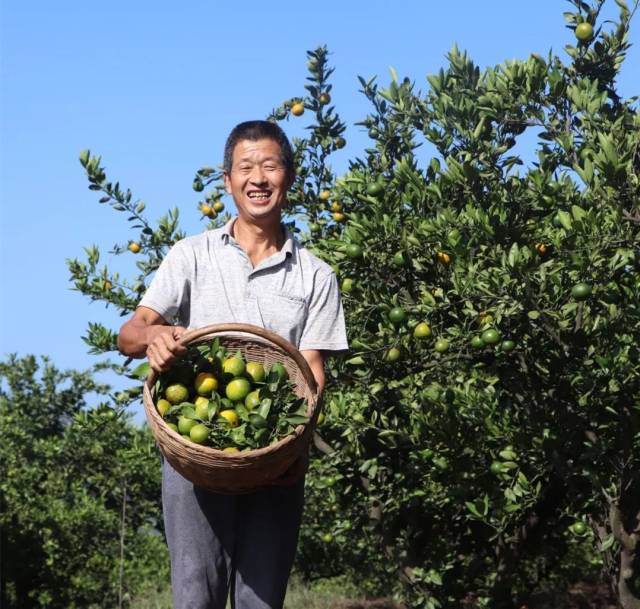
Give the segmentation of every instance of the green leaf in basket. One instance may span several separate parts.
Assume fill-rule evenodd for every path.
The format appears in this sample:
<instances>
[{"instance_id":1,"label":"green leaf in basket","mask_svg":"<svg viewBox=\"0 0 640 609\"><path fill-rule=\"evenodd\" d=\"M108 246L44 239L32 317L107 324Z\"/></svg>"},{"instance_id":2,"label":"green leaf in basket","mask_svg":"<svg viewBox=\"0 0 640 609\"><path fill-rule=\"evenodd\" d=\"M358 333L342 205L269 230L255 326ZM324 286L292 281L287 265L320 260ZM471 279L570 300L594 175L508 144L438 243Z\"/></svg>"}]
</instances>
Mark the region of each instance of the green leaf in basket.
<instances>
[{"instance_id":1,"label":"green leaf in basket","mask_svg":"<svg viewBox=\"0 0 640 609\"><path fill-rule=\"evenodd\" d=\"M220 398L221 404L225 409L232 409L236 408L234 402L225 397L226 398Z\"/></svg>"},{"instance_id":2,"label":"green leaf in basket","mask_svg":"<svg viewBox=\"0 0 640 609\"><path fill-rule=\"evenodd\" d=\"M249 416L249 412L247 409L242 403L238 403L235 407L235 410L239 418L243 421L248 421L249 419L248 414Z\"/></svg>"},{"instance_id":3,"label":"green leaf in basket","mask_svg":"<svg viewBox=\"0 0 640 609\"><path fill-rule=\"evenodd\" d=\"M259 414L254 412L249 414L249 420L252 426L259 428L267 428L267 423L266 419Z\"/></svg>"},{"instance_id":4,"label":"green leaf in basket","mask_svg":"<svg viewBox=\"0 0 640 609\"><path fill-rule=\"evenodd\" d=\"M230 434L234 444L240 445L244 445L247 443L246 434L246 425L241 425L236 428L232 429Z\"/></svg>"},{"instance_id":5,"label":"green leaf in basket","mask_svg":"<svg viewBox=\"0 0 640 609\"><path fill-rule=\"evenodd\" d=\"M181 415L187 418L192 419L196 419L195 407L192 403L186 402L182 402L184 403L179 404L180 410Z\"/></svg>"},{"instance_id":6,"label":"green leaf in basket","mask_svg":"<svg viewBox=\"0 0 640 609\"><path fill-rule=\"evenodd\" d=\"M267 419L271 409L272 405L272 399L266 398L261 400L260 405L257 412L262 418Z\"/></svg>"},{"instance_id":7,"label":"green leaf in basket","mask_svg":"<svg viewBox=\"0 0 640 609\"><path fill-rule=\"evenodd\" d=\"M261 428L256 431L254 436L256 443L255 445L258 446L262 444L268 437L269 433L268 429L265 428Z\"/></svg>"},{"instance_id":8,"label":"green leaf in basket","mask_svg":"<svg viewBox=\"0 0 640 609\"><path fill-rule=\"evenodd\" d=\"M307 423L309 419L307 416L295 415L291 415L284 418L285 421L294 426L305 424Z\"/></svg>"}]
</instances>

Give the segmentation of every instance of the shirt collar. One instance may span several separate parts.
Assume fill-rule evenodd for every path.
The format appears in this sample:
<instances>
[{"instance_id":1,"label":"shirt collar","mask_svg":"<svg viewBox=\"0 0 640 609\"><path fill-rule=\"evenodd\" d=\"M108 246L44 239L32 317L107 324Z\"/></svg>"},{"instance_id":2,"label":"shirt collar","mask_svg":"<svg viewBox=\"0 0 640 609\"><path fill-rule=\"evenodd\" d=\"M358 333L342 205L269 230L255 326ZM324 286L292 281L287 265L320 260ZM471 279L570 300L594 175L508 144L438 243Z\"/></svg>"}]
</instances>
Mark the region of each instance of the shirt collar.
<instances>
[{"instance_id":1,"label":"shirt collar","mask_svg":"<svg viewBox=\"0 0 640 609\"><path fill-rule=\"evenodd\" d=\"M281 225L284 231L285 241L280 252L286 256L290 256L293 254L294 240L293 234L282 224ZM229 220L222 228L220 232L220 237L224 244L228 244L230 239L233 239L231 232L233 225L237 219L237 216Z\"/></svg>"}]
</instances>

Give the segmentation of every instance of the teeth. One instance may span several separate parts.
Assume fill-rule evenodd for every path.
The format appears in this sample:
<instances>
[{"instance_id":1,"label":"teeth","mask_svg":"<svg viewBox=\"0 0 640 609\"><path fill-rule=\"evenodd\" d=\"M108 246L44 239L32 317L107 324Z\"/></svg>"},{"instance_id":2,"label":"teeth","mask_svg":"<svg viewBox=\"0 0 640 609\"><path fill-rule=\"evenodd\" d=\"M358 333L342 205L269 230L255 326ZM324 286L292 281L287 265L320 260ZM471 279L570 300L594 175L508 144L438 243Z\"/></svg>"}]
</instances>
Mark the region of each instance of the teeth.
<instances>
[{"instance_id":1,"label":"teeth","mask_svg":"<svg viewBox=\"0 0 640 609\"><path fill-rule=\"evenodd\" d=\"M264 199L269 198L269 194L267 193L258 193L252 192L254 193L249 193L249 198L256 199Z\"/></svg>"}]
</instances>

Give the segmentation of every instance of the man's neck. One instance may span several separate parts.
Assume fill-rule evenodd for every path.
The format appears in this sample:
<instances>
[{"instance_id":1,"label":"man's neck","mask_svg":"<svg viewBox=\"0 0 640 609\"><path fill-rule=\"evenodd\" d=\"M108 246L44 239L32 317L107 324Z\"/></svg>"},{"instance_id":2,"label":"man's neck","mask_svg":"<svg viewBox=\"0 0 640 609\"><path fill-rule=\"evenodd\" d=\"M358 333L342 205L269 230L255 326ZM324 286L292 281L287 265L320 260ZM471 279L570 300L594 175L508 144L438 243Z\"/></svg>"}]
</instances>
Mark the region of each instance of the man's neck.
<instances>
[{"instance_id":1,"label":"man's neck","mask_svg":"<svg viewBox=\"0 0 640 609\"><path fill-rule=\"evenodd\" d=\"M256 224L244 222L241 217L238 217L232 226L232 235L235 240L245 252L249 258L254 268L264 259L276 253L283 247L285 239L284 231L279 220L261 224Z\"/></svg>"}]
</instances>

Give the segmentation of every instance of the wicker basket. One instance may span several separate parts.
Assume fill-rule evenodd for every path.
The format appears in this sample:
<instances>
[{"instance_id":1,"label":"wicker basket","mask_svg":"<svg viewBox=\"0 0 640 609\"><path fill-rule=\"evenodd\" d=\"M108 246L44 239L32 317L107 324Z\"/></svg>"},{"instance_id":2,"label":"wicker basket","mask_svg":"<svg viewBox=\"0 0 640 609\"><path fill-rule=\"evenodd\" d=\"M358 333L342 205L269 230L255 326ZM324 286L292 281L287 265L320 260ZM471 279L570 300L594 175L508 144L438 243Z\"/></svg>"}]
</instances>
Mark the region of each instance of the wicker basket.
<instances>
[{"instance_id":1,"label":"wicker basket","mask_svg":"<svg viewBox=\"0 0 640 609\"><path fill-rule=\"evenodd\" d=\"M180 339L185 346L209 340L218 337L222 345L230 352L241 351L245 359L261 362L267 367L278 361L285 366L298 397L305 397L307 401L307 415L311 417L309 423L297 426L293 433L274 444L263 448L230 453L197 444L184 439L180 434L170 429L157 411L154 402L154 388L157 377L156 373L151 371L143 387L143 401L147 419L161 452L176 471L196 485L218 492L229 494L247 493L268 485L287 471L297 458L306 451L319 413L317 386L310 367L299 351L289 342L274 333L256 326L235 323L208 326L186 332Z\"/></svg>"}]
</instances>

